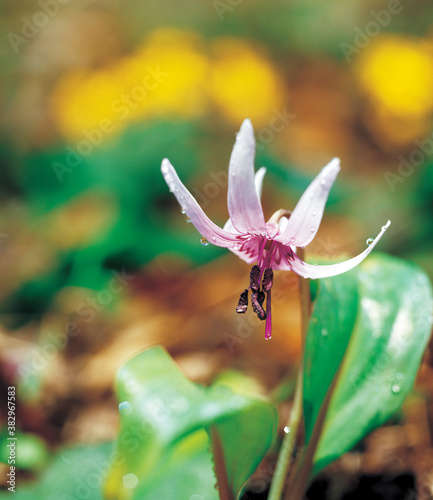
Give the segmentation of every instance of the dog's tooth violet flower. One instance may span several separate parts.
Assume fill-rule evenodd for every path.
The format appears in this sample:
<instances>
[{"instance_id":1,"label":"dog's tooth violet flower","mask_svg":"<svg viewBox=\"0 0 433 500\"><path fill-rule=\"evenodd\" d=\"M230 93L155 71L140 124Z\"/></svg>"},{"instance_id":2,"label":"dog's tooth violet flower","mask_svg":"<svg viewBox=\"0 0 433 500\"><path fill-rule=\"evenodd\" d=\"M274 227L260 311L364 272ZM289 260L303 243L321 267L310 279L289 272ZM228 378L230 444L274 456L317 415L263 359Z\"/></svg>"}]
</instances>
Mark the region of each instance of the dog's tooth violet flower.
<instances>
[{"instance_id":1,"label":"dog's tooth violet flower","mask_svg":"<svg viewBox=\"0 0 433 500\"><path fill-rule=\"evenodd\" d=\"M247 311L249 289L251 289L251 303L254 311L261 320L266 320L265 339L271 339L271 291L273 283L273 270L291 270L305 278L323 278L338 275L355 267L371 252L389 226L390 220L382 228L378 235L361 254L342 263L318 266L309 264L300 259L295 252L296 247L304 247L312 241L318 230L330 189L340 169L339 159L335 158L326 165L305 191L292 213L281 209L274 213L267 223L265 220L260 199L265 168L261 168L254 174L255 141L252 123L245 119L237 136L229 164L228 193L228 210L230 217L223 229L214 224L205 214L197 202L180 180L175 170L167 158L162 161L161 171L170 189L176 197L186 215L202 236L202 241L227 248L249 264L254 264L250 274L250 287L242 292L236 310L239 314ZM266 310L263 306L266 298Z\"/></svg>"}]
</instances>

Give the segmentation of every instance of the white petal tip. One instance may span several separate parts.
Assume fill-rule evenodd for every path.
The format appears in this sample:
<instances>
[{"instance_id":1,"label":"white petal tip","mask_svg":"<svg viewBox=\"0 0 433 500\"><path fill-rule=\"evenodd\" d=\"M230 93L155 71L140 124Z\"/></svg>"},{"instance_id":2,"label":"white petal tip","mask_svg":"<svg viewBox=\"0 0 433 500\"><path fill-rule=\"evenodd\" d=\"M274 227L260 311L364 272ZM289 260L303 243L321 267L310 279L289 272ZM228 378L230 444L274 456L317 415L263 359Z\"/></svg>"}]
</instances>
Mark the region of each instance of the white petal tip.
<instances>
[{"instance_id":1,"label":"white petal tip","mask_svg":"<svg viewBox=\"0 0 433 500\"><path fill-rule=\"evenodd\" d=\"M329 170L334 170L338 172L340 171L340 159L336 157L335 157L323 168Z\"/></svg>"},{"instance_id":2,"label":"white petal tip","mask_svg":"<svg viewBox=\"0 0 433 500\"><path fill-rule=\"evenodd\" d=\"M252 135L254 134L254 130L251 122L248 118L244 120L240 128L239 133L238 135L242 133L248 133Z\"/></svg>"},{"instance_id":3,"label":"white petal tip","mask_svg":"<svg viewBox=\"0 0 433 500\"><path fill-rule=\"evenodd\" d=\"M171 165L170 161L166 158L165 157L162 161L161 165L161 169L163 172L168 169Z\"/></svg>"}]
</instances>

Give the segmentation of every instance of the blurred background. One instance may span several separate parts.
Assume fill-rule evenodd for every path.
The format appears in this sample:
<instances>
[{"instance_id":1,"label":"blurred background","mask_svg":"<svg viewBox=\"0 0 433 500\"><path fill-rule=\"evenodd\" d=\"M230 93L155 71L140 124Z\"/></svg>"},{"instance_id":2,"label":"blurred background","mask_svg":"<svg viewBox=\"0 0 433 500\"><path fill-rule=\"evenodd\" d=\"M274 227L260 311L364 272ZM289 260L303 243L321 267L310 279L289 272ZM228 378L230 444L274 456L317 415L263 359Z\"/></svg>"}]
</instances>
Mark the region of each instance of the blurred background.
<instances>
[{"instance_id":1,"label":"blurred background","mask_svg":"<svg viewBox=\"0 0 433 500\"><path fill-rule=\"evenodd\" d=\"M239 295L247 285L250 267L225 250L200 244L200 235L184 218L160 173L161 160L167 156L210 218L222 226L226 219L227 167L235 136L244 118L251 118L257 138L256 167L268 167L262 199L266 216L281 208L291 210L310 181L333 156L341 157L342 170L330 196L319 233L307 250L307 256L330 260L359 253L389 218L393 222L377 249L417 262L433 278L433 21L433 5L427 0L277 1L265 3L258 0L165 1L3 0L1 17L0 156L0 368L2 399L8 385L16 385L18 393L18 426L29 449L20 467L25 477L36 477L50 454L61 445L108 442L116 436L118 415L112 387L116 369L134 354L156 343L166 346L188 377L206 384L224 369L239 369L252 378L258 391L282 399L290 393L291 369L298 361L300 324L296 278L290 273L277 273L273 340L265 343L263 326L249 316L239 317L234 313ZM430 444L432 435L431 376L427 355L407 416L410 428L382 440L382 435L362 452L368 457L359 466L373 471L418 468L420 477L432 466ZM375 461L379 452L395 456L400 449L401 460L389 465L390 456Z\"/></svg>"}]
</instances>

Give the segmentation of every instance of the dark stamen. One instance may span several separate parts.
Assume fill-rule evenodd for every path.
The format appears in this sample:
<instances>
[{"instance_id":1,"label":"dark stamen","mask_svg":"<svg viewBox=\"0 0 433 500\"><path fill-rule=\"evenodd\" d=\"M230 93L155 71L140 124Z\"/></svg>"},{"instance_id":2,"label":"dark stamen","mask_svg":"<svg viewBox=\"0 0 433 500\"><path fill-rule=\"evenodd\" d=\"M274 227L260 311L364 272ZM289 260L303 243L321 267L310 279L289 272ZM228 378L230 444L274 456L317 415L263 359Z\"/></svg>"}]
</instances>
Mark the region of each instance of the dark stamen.
<instances>
[{"instance_id":1,"label":"dark stamen","mask_svg":"<svg viewBox=\"0 0 433 500\"><path fill-rule=\"evenodd\" d=\"M236 308L236 312L239 314L243 314L246 312L248 305L248 289L246 289L241 293L238 304Z\"/></svg>"},{"instance_id":2,"label":"dark stamen","mask_svg":"<svg viewBox=\"0 0 433 500\"><path fill-rule=\"evenodd\" d=\"M254 265L250 273L250 286L252 290L257 291L259 290L260 286L260 277L261 273L260 268L258 265Z\"/></svg>"},{"instance_id":3,"label":"dark stamen","mask_svg":"<svg viewBox=\"0 0 433 500\"><path fill-rule=\"evenodd\" d=\"M264 292L260 291L256 291L254 290L251 296L251 303L254 311L257 315L259 319L263 321L264 320L266 319L266 313L262 307L264 302L265 296Z\"/></svg>"},{"instance_id":4,"label":"dark stamen","mask_svg":"<svg viewBox=\"0 0 433 500\"><path fill-rule=\"evenodd\" d=\"M264 271L264 274L262 282L262 286L264 291L267 292L270 290L273 284L273 272L272 268L269 268Z\"/></svg>"}]
</instances>

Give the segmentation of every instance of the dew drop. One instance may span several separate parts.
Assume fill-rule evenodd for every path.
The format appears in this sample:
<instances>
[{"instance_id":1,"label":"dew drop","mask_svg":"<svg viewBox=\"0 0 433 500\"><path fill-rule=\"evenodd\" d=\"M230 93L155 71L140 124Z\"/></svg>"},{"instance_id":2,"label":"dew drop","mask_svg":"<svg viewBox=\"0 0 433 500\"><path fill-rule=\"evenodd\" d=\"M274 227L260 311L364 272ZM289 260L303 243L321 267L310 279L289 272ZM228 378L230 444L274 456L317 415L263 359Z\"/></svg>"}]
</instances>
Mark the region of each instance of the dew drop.
<instances>
[{"instance_id":1,"label":"dew drop","mask_svg":"<svg viewBox=\"0 0 433 500\"><path fill-rule=\"evenodd\" d=\"M216 241L216 237L214 235L212 238L213 241Z\"/></svg>"},{"instance_id":2,"label":"dew drop","mask_svg":"<svg viewBox=\"0 0 433 500\"><path fill-rule=\"evenodd\" d=\"M313 216L316 216L317 214L316 210L315 212L314 210L312 213Z\"/></svg>"},{"instance_id":3,"label":"dew drop","mask_svg":"<svg viewBox=\"0 0 433 500\"><path fill-rule=\"evenodd\" d=\"M131 414L133 410L133 406L128 401L124 401L119 404L118 408L121 415L125 415L126 416Z\"/></svg>"},{"instance_id":4,"label":"dew drop","mask_svg":"<svg viewBox=\"0 0 433 500\"><path fill-rule=\"evenodd\" d=\"M374 241L373 238L369 238L366 240L366 243L369 247L373 242Z\"/></svg>"},{"instance_id":5,"label":"dew drop","mask_svg":"<svg viewBox=\"0 0 433 500\"><path fill-rule=\"evenodd\" d=\"M325 337L328 335L328 332L326 328L322 328L321 331L322 336Z\"/></svg>"},{"instance_id":6,"label":"dew drop","mask_svg":"<svg viewBox=\"0 0 433 500\"><path fill-rule=\"evenodd\" d=\"M200 240L201 244L204 246L208 246L209 244L209 242L206 237L202 237Z\"/></svg>"},{"instance_id":7,"label":"dew drop","mask_svg":"<svg viewBox=\"0 0 433 500\"><path fill-rule=\"evenodd\" d=\"M232 248L234 249L232 250L238 251L239 249L239 245L235 243L236 244L233 244Z\"/></svg>"},{"instance_id":8,"label":"dew drop","mask_svg":"<svg viewBox=\"0 0 433 500\"><path fill-rule=\"evenodd\" d=\"M181 212L184 217L184 218L188 224L189 223L191 222L191 221L186 212L183 208Z\"/></svg>"},{"instance_id":9,"label":"dew drop","mask_svg":"<svg viewBox=\"0 0 433 500\"><path fill-rule=\"evenodd\" d=\"M315 232L315 228L313 227L311 227L310 230L311 233L314 233Z\"/></svg>"},{"instance_id":10,"label":"dew drop","mask_svg":"<svg viewBox=\"0 0 433 500\"><path fill-rule=\"evenodd\" d=\"M123 483L124 487L129 489L133 489L137 486L139 481L136 475L132 473L130 473L123 476Z\"/></svg>"},{"instance_id":11,"label":"dew drop","mask_svg":"<svg viewBox=\"0 0 433 500\"><path fill-rule=\"evenodd\" d=\"M374 339L378 339L381 335L381 331L378 329L374 329L372 333L372 338Z\"/></svg>"},{"instance_id":12,"label":"dew drop","mask_svg":"<svg viewBox=\"0 0 433 500\"><path fill-rule=\"evenodd\" d=\"M324 179L323 178L320 182L322 186L325 186L326 184L326 180Z\"/></svg>"},{"instance_id":13,"label":"dew drop","mask_svg":"<svg viewBox=\"0 0 433 500\"><path fill-rule=\"evenodd\" d=\"M284 428L284 432L287 434L289 434L291 432L291 428L289 426L285 426Z\"/></svg>"},{"instance_id":14,"label":"dew drop","mask_svg":"<svg viewBox=\"0 0 433 500\"><path fill-rule=\"evenodd\" d=\"M393 394L399 394L401 391L401 386L398 384L393 384L391 389Z\"/></svg>"}]
</instances>

